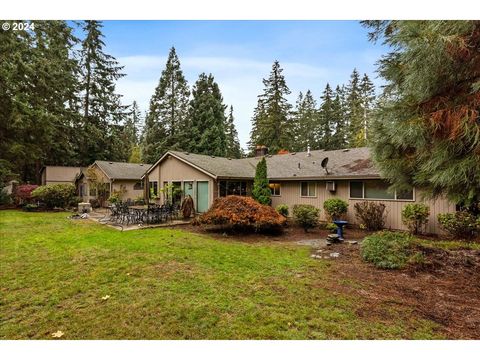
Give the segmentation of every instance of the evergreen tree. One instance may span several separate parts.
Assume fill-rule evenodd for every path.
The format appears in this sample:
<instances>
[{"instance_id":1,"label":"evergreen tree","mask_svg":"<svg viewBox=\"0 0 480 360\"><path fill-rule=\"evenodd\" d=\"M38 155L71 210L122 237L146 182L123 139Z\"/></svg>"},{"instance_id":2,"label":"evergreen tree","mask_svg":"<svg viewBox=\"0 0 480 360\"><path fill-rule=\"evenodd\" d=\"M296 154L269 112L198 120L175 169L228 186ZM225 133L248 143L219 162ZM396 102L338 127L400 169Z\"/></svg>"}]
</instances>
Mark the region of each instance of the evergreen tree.
<instances>
[{"instance_id":1,"label":"evergreen tree","mask_svg":"<svg viewBox=\"0 0 480 360\"><path fill-rule=\"evenodd\" d=\"M226 155L227 157L236 158L242 158L242 153L238 137L238 133L235 127L234 121L233 110L233 106L230 106L229 114L226 120L226 126L225 124L226 134L227 150Z\"/></svg>"},{"instance_id":2,"label":"evergreen tree","mask_svg":"<svg viewBox=\"0 0 480 360\"><path fill-rule=\"evenodd\" d=\"M115 82L125 75L121 72L122 68L113 56L104 53L103 35L101 31L102 23L92 20L84 22L83 29L86 35L82 42L81 57L83 101L82 100L83 114L83 120L79 134L84 135L79 137L80 161L84 164L89 164L96 160L125 160L124 155L116 152L121 146L117 139L119 131L118 124L124 121L126 114L126 107L121 105L120 96L115 91Z\"/></svg>"},{"instance_id":3,"label":"evergreen tree","mask_svg":"<svg viewBox=\"0 0 480 360\"><path fill-rule=\"evenodd\" d=\"M77 101L78 82L77 61L72 57L77 40L72 34L72 29L63 21L37 21L34 31L1 31L0 36L0 48L2 60L0 64L0 147L3 164L8 164L11 171L21 175L23 181L39 182L39 169L43 163L72 164L74 155L74 149L72 145L73 133L70 126L77 121L76 105Z\"/></svg>"},{"instance_id":4,"label":"evergreen tree","mask_svg":"<svg viewBox=\"0 0 480 360\"><path fill-rule=\"evenodd\" d=\"M271 205L271 191L269 187L269 182L267 176L267 166L266 159L263 157L259 163L257 164L256 169L254 181L252 191L252 197L258 202L265 205Z\"/></svg>"},{"instance_id":5,"label":"evergreen tree","mask_svg":"<svg viewBox=\"0 0 480 360\"><path fill-rule=\"evenodd\" d=\"M360 90L361 105L363 112L363 120L362 124L363 128L360 134L357 136L355 146L365 146L367 143L369 129L371 120L372 112L374 107L375 97L375 89L373 84L366 73L363 75L359 88Z\"/></svg>"},{"instance_id":6,"label":"evergreen tree","mask_svg":"<svg viewBox=\"0 0 480 360\"><path fill-rule=\"evenodd\" d=\"M290 121L290 114L291 106L285 97L291 93L282 74L283 70L280 66L279 62L275 61L272 67L272 70L268 79L263 79L264 89L263 93L259 97L259 102L252 121L252 127L251 138L249 144L250 148L254 151L256 145L266 145L272 152L276 152L282 149L289 149L292 144L292 140L293 130Z\"/></svg>"},{"instance_id":7,"label":"evergreen tree","mask_svg":"<svg viewBox=\"0 0 480 360\"><path fill-rule=\"evenodd\" d=\"M371 40L381 39L393 49L379 61L379 73L387 82L373 121L370 139L375 161L382 173L398 191L410 189L414 186L421 189L429 198L444 195L454 201L468 205L478 203L480 196L480 134L479 103L480 96L479 75L480 53L477 48L480 41L480 21L371 21L363 23L372 29Z\"/></svg>"},{"instance_id":8,"label":"evergreen tree","mask_svg":"<svg viewBox=\"0 0 480 360\"><path fill-rule=\"evenodd\" d=\"M188 113L189 91L187 82L180 67L180 63L174 47L171 47L165 68L162 72L159 82L150 101L150 105L146 121L146 135L144 140L143 149L145 160L152 163L158 159L163 153L170 149L182 150L186 146L185 139L188 135L188 127L186 124Z\"/></svg>"},{"instance_id":9,"label":"evergreen tree","mask_svg":"<svg viewBox=\"0 0 480 360\"><path fill-rule=\"evenodd\" d=\"M348 130L346 122L346 109L345 94L345 90L343 86L341 87L337 85L335 90L334 99L332 105L332 114L333 118L332 121L333 131L330 149L344 149L347 145L346 139L347 139Z\"/></svg>"},{"instance_id":10,"label":"evergreen tree","mask_svg":"<svg viewBox=\"0 0 480 360\"><path fill-rule=\"evenodd\" d=\"M334 141L332 131L333 125L335 124L336 118L334 99L334 94L328 82L321 97L322 101L319 112L320 114L320 123L319 130L320 128L319 141L318 148L329 150L334 149Z\"/></svg>"},{"instance_id":11,"label":"evergreen tree","mask_svg":"<svg viewBox=\"0 0 480 360\"><path fill-rule=\"evenodd\" d=\"M134 145L131 150L131 152L128 161L130 163L142 163L141 150L139 145Z\"/></svg>"},{"instance_id":12,"label":"evergreen tree","mask_svg":"<svg viewBox=\"0 0 480 360\"><path fill-rule=\"evenodd\" d=\"M320 144L319 141L319 115L317 109L317 105L310 90L308 90L304 95L300 92L296 105L293 118L295 129L295 142L291 145L290 150L295 151L306 151L308 147L314 149L318 149Z\"/></svg>"},{"instance_id":13,"label":"evergreen tree","mask_svg":"<svg viewBox=\"0 0 480 360\"><path fill-rule=\"evenodd\" d=\"M360 92L360 75L356 69L354 69L351 75L350 80L346 88L346 105L347 109L346 118L346 124L348 128L348 132L347 143L349 147L355 147L359 138L362 139L364 119L364 113L362 107L362 100Z\"/></svg>"},{"instance_id":14,"label":"evergreen tree","mask_svg":"<svg viewBox=\"0 0 480 360\"><path fill-rule=\"evenodd\" d=\"M189 105L189 118L186 124L188 131L188 142L184 146L184 150L200 154L204 154L218 156L226 156L227 142L225 124L226 123L225 112L226 107L223 103L223 98L217 83L214 80L214 76L201 73L192 90L193 97Z\"/></svg>"}]
</instances>

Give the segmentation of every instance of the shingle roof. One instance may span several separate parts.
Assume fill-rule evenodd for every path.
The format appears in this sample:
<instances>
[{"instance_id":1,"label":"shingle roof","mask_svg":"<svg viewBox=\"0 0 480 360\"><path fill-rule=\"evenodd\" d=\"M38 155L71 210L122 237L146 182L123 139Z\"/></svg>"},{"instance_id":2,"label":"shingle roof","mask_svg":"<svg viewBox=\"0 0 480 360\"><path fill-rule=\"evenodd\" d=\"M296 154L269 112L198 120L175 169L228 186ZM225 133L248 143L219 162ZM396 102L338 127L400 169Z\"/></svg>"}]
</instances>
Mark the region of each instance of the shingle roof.
<instances>
[{"instance_id":1,"label":"shingle roof","mask_svg":"<svg viewBox=\"0 0 480 360\"><path fill-rule=\"evenodd\" d=\"M101 161L97 160L95 162L105 173L110 179L117 179L132 180L141 179L145 172L150 168L151 164L145 164L129 163L119 162Z\"/></svg>"},{"instance_id":2,"label":"shingle roof","mask_svg":"<svg viewBox=\"0 0 480 360\"><path fill-rule=\"evenodd\" d=\"M268 179L333 179L338 178L381 177L371 160L369 148L364 147L330 151L316 150L311 151L309 157L307 152L290 153L282 155L266 155ZM262 157L256 157L240 159L232 159L174 151L169 151L169 153L186 161L217 177L224 178L253 178L255 174L255 167ZM327 169L329 174L321 167L322 160L328 157Z\"/></svg>"},{"instance_id":3,"label":"shingle roof","mask_svg":"<svg viewBox=\"0 0 480 360\"><path fill-rule=\"evenodd\" d=\"M80 167L61 166L52 166L48 165L43 167L46 171L46 181L67 182L73 182L78 175L82 172ZM57 170L55 171L48 171L50 170Z\"/></svg>"}]
</instances>

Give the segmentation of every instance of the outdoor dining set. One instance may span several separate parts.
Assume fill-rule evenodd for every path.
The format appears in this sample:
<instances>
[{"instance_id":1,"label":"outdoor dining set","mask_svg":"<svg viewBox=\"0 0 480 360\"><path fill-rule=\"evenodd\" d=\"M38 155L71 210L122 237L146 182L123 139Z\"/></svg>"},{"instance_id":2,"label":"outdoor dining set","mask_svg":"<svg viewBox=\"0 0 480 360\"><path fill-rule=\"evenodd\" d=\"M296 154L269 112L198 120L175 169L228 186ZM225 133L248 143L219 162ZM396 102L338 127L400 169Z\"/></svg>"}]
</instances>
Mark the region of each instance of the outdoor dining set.
<instances>
[{"instance_id":1,"label":"outdoor dining set","mask_svg":"<svg viewBox=\"0 0 480 360\"><path fill-rule=\"evenodd\" d=\"M179 205L166 203L162 205L153 204L145 205L132 205L126 202L118 202L108 207L110 212L109 217L109 221L116 224L128 225L133 224L156 224L173 220L179 217L178 216L180 211Z\"/></svg>"}]
</instances>

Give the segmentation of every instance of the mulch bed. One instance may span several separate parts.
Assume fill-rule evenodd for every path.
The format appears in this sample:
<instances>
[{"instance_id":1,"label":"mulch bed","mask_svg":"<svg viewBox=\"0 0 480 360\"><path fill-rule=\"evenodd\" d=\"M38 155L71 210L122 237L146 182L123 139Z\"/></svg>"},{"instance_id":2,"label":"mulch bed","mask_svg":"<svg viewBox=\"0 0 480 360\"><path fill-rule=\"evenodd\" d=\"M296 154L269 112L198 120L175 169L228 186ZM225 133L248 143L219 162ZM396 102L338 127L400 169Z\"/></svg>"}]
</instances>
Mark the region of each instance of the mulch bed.
<instances>
[{"instance_id":1,"label":"mulch bed","mask_svg":"<svg viewBox=\"0 0 480 360\"><path fill-rule=\"evenodd\" d=\"M411 310L422 318L434 321L447 338L458 339L480 339L480 250L462 250L448 251L439 249L421 248L425 255L426 261L423 265L414 265L402 270L382 270L362 261L359 248L342 244L331 246L332 251L340 252L341 256L332 262L331 283L327 286L338 293L346 293L362 299L362 305L357 312L359 316L381 319L389 318L388 309L393 307L408 316Z\"/></svg>"},{"instance_id":2,"label":"mulch bed","mask_svg":"<svg viewBox=\"0 0 480 360\"><path fill-rule=\"evenodd\" d=\"M268 241L291 242L295 242L303 240L326 239L331 232L327 230L317 228L311 229L306 233L301 227L291 224L285 227L284 227L282 232L274 234L266 233L245 233L228 231L217 228L212 228L190 225L182 227L186 231L208 235L214 238L225 240L231 240L243 242L259 242ZM346 229L345 236L350 240L358 240L362 239L370 233L363 230L353 228L351 229Z\"/></svg>"}]
</instances>

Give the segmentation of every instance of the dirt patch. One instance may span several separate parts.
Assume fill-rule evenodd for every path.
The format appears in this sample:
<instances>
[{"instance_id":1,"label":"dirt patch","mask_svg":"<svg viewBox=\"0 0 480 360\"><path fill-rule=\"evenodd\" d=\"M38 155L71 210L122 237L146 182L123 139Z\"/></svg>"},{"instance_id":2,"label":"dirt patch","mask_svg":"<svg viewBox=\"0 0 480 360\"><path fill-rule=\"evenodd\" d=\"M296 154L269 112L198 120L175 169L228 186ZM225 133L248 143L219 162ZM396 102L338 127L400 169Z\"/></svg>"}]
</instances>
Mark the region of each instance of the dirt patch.
<instances>
[{"instance_id":1,"label":"dirt patch","mask_svg":"<svg viewBox=\"0 0 480 360\"><path fill-rule=\"evenodd\" d=\"M411 316L411 312L420 317L435 322L447 338L458 339L480 339L480 250L461 250L451 251L421 248L425 255L425 264L412 266L402 270L381 270L361 260L359 246L332 245L332 250L341 253L340 257L332 261L332 276L328 287L336 292L349 294L362 299L361 304L357 311L359 316L384 320L392 317L389 312L394 310L406 317Z\"/></svg>"},{"instance_id":2,"label":"dirt patch","mask_svg":"<svg viewBox=\"0 0 480 360\"><path fill-rule=\"evenodd\" d=\"M294 243L307 240L324 240L331 231L318 228L312 229L306 232L300 227L292 224L283 228L283 232L271 233L245 233L226 231L219 229L208 228L200 226L188 225L182 227L182 230L207 235L217 239L230 240L244 242L256 242L273 241ZM353 228L351 229L346 229L345 234L346 240L358 240L362 239L370 233L363 230Z\"/></svg>"}]
</instances>

